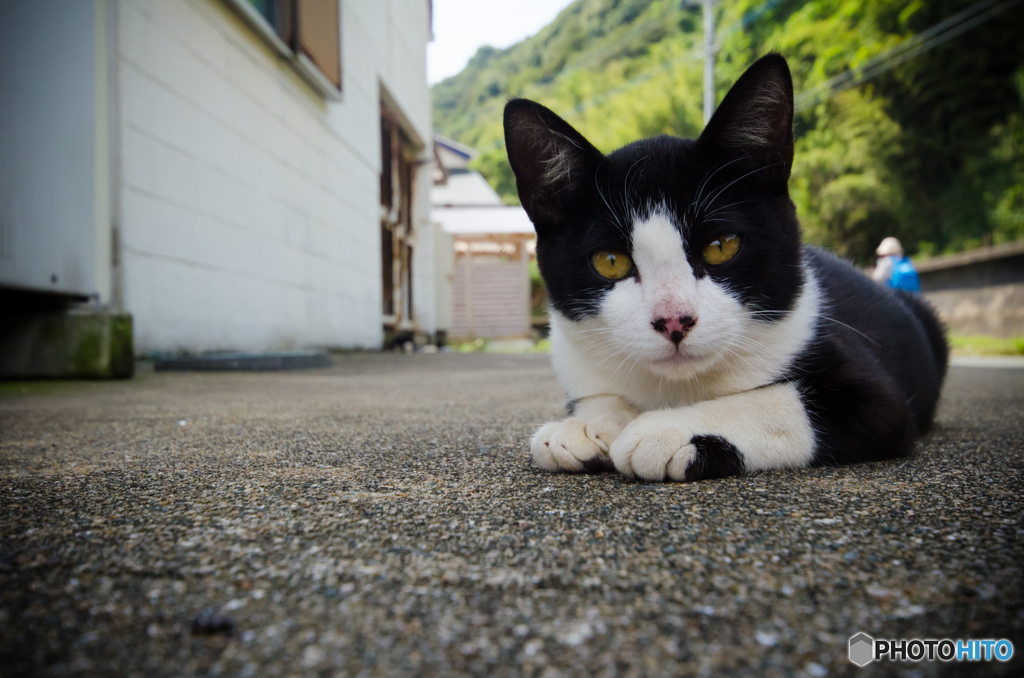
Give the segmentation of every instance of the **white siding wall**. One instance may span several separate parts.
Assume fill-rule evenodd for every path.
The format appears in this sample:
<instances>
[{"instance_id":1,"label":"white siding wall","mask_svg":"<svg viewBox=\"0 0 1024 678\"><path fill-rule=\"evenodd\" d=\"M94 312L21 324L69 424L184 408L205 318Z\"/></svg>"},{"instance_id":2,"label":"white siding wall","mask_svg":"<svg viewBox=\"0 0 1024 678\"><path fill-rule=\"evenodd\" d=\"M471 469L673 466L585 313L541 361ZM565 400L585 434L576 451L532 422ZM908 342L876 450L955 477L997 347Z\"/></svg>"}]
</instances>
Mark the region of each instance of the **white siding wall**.
<instances>
[{"instance_id":1,"label":"white siding wall","mask_svg":"<svg viewBox=\"0 0 1024 678\"><path fill-rule=\"evenodd\" d=\"M378 348L382 339L379 222L379 87L383 83L422 142L429 145L431 122L424 61L428 24L426 0L344 1L342 7L342 101L328 103L220 0L121 0L119 7L122 285L126 309L134 315L137 352L222 349L263 350L314 346Z\"/></svg>"},{"instance_id":2,"label":"white siding wall","mask_svg":"<svg viewBox=\"0 0 1024 678\"><path fill-rule=\"evenodd\" d=\"M44 2L0 2L0 286L88 297L105 304L111 300L110 198L107 111L106 3L75 0L48 0Z\"/></svg>"}]
</instances>

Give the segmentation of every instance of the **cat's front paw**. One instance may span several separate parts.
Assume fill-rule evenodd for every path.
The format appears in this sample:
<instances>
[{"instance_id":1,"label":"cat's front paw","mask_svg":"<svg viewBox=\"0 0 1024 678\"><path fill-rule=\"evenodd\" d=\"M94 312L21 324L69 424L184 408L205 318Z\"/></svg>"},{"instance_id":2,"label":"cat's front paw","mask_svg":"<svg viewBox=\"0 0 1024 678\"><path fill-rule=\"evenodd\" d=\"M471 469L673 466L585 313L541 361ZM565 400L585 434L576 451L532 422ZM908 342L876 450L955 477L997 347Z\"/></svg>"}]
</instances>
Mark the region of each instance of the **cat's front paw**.
<instances>
[{"instance_id":1,"label":"cat's front paw","mask_svg":"<svg viewBox=\"0 0 1024 678\"><path fill-rule=\"evenodd\" d=\"M627 476L636 476L645 480L660 481L667 479L679 481L688 480L687 471L698 459L699 451L695 440L699 435L693 424L680 411L651 412L638 418L626 427L611 446L610 457L617 470Z\"/></svg>"},{"instance_id":2,"label":"cat's front paw","mask_svg":"<svg viewBox=\"0 0 1024 678\"><path fill-rule=\"evenodd\" d=\"M572 417L561 421L546 423L531 439L531 453L538 466L549 471L566 471L571 472L612 470L613 466L609 457L609 451L613 442L622 430L622 425L617 417L610 416L600 416L588 422Z\"/></svg>"}]
</instances>

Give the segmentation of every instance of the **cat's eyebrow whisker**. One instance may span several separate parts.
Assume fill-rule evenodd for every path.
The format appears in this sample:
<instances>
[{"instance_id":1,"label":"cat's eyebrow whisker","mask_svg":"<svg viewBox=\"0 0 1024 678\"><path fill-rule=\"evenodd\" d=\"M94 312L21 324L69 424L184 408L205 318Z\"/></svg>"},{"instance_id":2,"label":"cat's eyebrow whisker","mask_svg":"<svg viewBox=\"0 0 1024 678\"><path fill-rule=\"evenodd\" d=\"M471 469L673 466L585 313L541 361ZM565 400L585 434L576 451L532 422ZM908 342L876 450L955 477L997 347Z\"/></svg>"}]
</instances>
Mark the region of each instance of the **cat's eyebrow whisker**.
<instances>
[{"instance_id":1,"label":"cat's eyebrow whisker","mask_svg":"<svg viewBox=\"0 0 1024 678\"><path fill-rule=\"evenodd\" d=\"M614 219L619 231L624 237L628 238L629 234L620 219L618 214L609 202L601 188L597 171L594 172L594 184L599 196Z\"/></svg>"},{"instance_id":2,"label":"cat's eyebrow whisker","mask_svg":"<svg viewBox=\"0 0 1024 678\"><path fill-rule=\"evenodd\" d=\"M706 205L702 204L698 209L698 212L702 211L711 207L718 198L720 196L729 188L736 183L758 172L766 170L784 164L782 163L773 163L756 169L749 172L732 181L721 189L708 201Z\"/></svg>"},{"instance_id":3,"label":"cat's eyebrow whisker","mask_svg":"<svg viewBox=\"0 0 1024 678\"><path fill-rule=\"evenodd\" d=\"M700 185L696 196L690 206L692 209L700 200L704 190L710 182L711 179L721 170L736 162L743 160L745 158L738 158L714 168L713 173L710 169L706 174Z\"/></svg>"},{"instance_id":4,"label":"cat's eyebrow whisker","mask_svg":"<svg viewBox=\"0 0 1024 678\"><path fill-rule=\"evenodd\" d=\"M696 209L694 211L695 215L698 215L708 207L710 207L709 200L713 203L714 199L712 196L712 190L708 190L707 195L696 205ZM733 162L739 161L741 159L737 159L725 165L724 165L715 172L716 175L719 171ZM708 183L708 184L702 188L702 193L710 184L710 177Z\"/></svg>"},{"instance_id":5,"label":"cat's eyebrow whisker","mask_svg":"<svg viewBox=\"0 0 1024 678\"><path fill-rule=\"evenodd\" d=\"M738 205L758 201L752 200L743 200L741 201L737 201L724 206L719 207L705 215L705 218L713 215L730 208Z\"/></svg>"},{"instance_id":6,"label":"cat's eyebrow whisker","mask_svg":"<svg viewBox=\"0 0 1024 678\"><path fill-rule=\"evenodd\" d=\"M627 171L624 181L624 194L626 201L626 206L628 209L628 198L630 182L630 174L637 165L650 159L650 156L643 156L632 164L631 166Z\"/></svg>"}]
</instances>

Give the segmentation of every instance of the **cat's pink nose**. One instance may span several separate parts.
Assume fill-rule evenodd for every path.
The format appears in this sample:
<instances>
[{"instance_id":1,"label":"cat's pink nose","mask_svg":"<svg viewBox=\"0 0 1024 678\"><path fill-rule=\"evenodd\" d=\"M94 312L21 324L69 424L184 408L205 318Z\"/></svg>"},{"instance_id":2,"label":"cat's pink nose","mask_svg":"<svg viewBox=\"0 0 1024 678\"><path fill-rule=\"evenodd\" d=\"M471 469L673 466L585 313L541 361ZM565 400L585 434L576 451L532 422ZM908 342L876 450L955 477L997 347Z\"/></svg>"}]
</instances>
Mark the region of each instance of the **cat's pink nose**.
<instances>
[{"instance_id":1,"label":"cat's pink nose","mask_svg":"<svg viewBox=\"0 0 1024 678\"><path fill-rule=\"evenodd\" d=\"M673 343L678 346L683 339L693 328L698 320L690 315L668 318L658 318L652 322L652 327Z\"/></svg>"}]
</instances>

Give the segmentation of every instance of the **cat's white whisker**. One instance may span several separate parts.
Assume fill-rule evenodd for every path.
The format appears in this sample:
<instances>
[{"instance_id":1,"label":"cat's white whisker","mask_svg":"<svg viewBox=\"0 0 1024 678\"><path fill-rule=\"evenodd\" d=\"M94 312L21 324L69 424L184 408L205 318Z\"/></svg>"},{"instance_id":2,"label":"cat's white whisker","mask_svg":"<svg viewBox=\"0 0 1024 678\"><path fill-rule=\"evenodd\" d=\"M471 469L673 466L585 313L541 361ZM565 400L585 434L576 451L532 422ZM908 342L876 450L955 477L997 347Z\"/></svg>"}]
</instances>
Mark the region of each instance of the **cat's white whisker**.
<instances>
[{"instance_id":1,"label":"cat's white whisker","mask_svg":"<svg viewBox=\"0 0 1024 678\"><path fill-rule=\"evenodd\" d=\"M730 208L734 207L738 205L755 202L757 202L752 200L740 200L742 201L737 201L724 206L719 207L712 211L705 214L705 218L712 216Z\"/></svg>"},{"instance_id":2,"label":"cat's white whisker","mask_svg":"<svg viewBox=\"0 0 1024 678\"><path fill-rule=\"evenodd\" d=\"M824 320L835 323L848 329L858 334L877 346L879 346L878 342L859 330L847 324L830 317L825 316L824 314L819 314L819 317Z\"/></svg>"},{"instance_id":3,"label":"cat's white whisker","mask_svg":"<svg viewBox=\"0 0 1024 678\"><path fill-rule=\"evenodd\" d=\"M623 193L625 206L627 209L626 214L630 214L629 210L630 175L636 166L649 160L649 156L643 156L633 163L627 171L623 183Z\"/></svg>"},{"instance_id":4,"label":"cat's white whisker","mask_svg":"<svg viewBox=\"0 0 1024 678\"><path fill-rule=\"evenodd\" d=\"M616 210L614 210L604 194L601 188L597 172L595 170L594 177L594 184L598 194L616 223L620 232L625 237L629 238L629 233L625 226L620 219Z\"/></svg>"},{"instance_id":5,"label":"cat's white whisker","mask_svg":"<svg viewBox=\"0 0 1024 678\"><path fill-rule=\"evenodd\" d=\"M705 178L701 183L698 189L697 194L693 202L690 206L691 209L700 202L703 192L710 182L713 177L721 170L745 158L741 157L720 165L712 172L706 173ZM700 211L699 208L695 210L695 214Z\"/></svg>"},{"instance_id":6,"label":"cat's white whisker","mask_svg":"<svg viewBox=\"0 0 1024 678\"><path fill-rule=\"evenodd\" d=\"M735 184L744 179L754 174L780 165L782 163L773 163L756 169L746 173L728 184L717 192L710 200L707 205L703 205L699 208L699 212L710 208L718 198L720 196L727 190Z\"/></svg>"}]
</instances>

